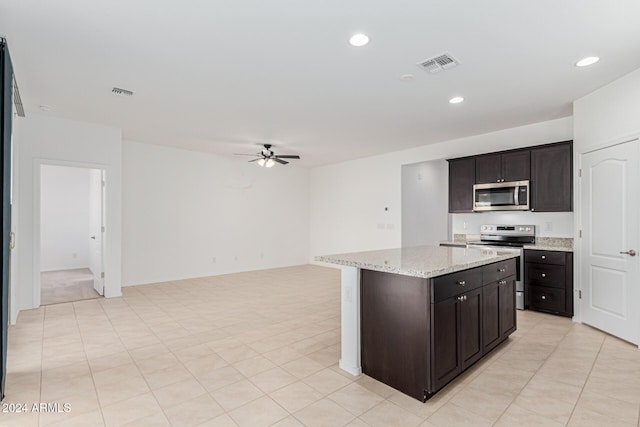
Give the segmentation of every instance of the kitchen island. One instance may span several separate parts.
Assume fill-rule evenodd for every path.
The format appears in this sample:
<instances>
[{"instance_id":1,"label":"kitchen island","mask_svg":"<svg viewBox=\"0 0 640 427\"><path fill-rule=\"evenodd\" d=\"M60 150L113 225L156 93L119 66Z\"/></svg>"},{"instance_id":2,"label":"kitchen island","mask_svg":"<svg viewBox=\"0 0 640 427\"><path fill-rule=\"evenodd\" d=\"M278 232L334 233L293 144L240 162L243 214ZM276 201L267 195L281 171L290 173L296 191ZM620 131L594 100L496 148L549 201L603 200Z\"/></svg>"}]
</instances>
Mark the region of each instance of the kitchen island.
<instances>
[{"instance_id":1,"label":"kitchen island","mask_svg":"<svg viewBox=\"0 0 640 427\"><path fill-rule=\"evenodd\" d=\"M420 246L416 247L320 256L315 260L341 265L341 351L340 368L354 375L364 373L417 399L425 401L449 382L504 340L516 329L515 290L516 255L493 250L465 248Z\"/></svg>"}]
</instances>

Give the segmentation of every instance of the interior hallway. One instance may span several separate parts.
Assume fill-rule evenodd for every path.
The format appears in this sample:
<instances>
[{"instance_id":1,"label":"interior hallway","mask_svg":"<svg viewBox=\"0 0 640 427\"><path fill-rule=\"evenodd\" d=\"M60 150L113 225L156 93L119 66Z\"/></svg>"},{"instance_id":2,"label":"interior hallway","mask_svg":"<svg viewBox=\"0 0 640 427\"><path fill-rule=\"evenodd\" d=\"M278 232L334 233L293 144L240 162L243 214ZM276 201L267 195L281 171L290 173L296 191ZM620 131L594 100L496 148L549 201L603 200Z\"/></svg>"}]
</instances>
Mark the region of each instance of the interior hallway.
<instances>
[{"instance_id":1,"label":"interior hallway","mask_svg":"<svg viewBox=\"0 0 640 427\"><path fill-rule=\"evenodd\" d=\"M74 269L43 272L40 274L41 284L41 305L46 305L77 301L101 297L94 289L94 277L91 271L86 267L81 269Z\"/></svg>"}]
</instances>

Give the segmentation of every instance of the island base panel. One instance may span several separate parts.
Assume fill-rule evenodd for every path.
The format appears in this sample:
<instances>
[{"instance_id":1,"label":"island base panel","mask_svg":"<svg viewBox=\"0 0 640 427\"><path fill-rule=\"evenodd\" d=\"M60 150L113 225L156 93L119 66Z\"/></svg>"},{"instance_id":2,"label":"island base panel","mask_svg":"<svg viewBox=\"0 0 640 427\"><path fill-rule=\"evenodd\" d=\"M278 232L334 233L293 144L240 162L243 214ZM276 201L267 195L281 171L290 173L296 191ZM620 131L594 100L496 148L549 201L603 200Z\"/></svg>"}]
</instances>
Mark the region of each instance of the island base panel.
<instances>
[{"instance_id":1,"label":"island base panel","mask_svg":"<svg viewBox=\"0 0 640 427\"><path fill-rule=\"evenodd\" d=\"M368 270L361 270L361 309L362 369L364 373L419 400L426 400L428 382L427 361L429 335L428 302L428 292L427 279L418 278Z\"/></svg>"}]
</instances>

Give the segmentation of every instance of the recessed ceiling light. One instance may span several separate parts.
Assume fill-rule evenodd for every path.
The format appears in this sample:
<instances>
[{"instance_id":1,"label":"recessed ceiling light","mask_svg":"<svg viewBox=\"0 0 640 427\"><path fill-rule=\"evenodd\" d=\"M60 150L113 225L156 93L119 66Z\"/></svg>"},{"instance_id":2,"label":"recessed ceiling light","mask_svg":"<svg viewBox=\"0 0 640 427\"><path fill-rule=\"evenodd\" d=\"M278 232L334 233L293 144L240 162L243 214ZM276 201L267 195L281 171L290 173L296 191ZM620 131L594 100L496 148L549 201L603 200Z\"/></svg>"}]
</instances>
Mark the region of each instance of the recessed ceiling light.
<instances>
[{"instance_id":1,"label":"recessed ceiling light","mask_svg":"<svg viewBox=\"0 0 640 427\"><path fill-rule=\"evenodd\" d=\"M583 67L587 66L592 65L599 61L599 57L595 57L591 56L593 57L586 57L582 59L575 64L578 67Z\"/></svg>"},{"instance_id":2,"label":"recessed ceiling light","mask_svg":"<svg viewBox=\"0 0 640 427\"><path fill-rule=\"evenodd\" d=\"M366 45L369 41L369 37L365 34L361 33L360 33L353 35L349 40L349 42L352 46L359 47Z\"/></svg>"},{"instance_id":3,"label":"recessed ceiling light","mask_svg":"<svg viewBox=\"0 0 640 427\"><path fill-rule=\"evenodd\" d=\"M404 74L400 76L400 79L404 81L412 81L414 79L414 75L412 74Z\"/></svg>"},{"instance_id":4,"label":"recessed ceiling light","mask_svg":"<svg viewBox=\"0 0 640 427\"><path fill-rule=\"evenodd\" d=\"M454 104L462 103L464 100L464 98L459 96L458 96L451 98L449 101L449 103Z\"/></svg>"},{"instance_id":5,"label":"recessed ceiling light","mask_svg":"<svg viewBox=\"0 0 640 427\"><path fill-rule=\"evenodd\" d=\"M51 107L48 105L41 105L40 104L39 109L44 112L49 112L51 111Z\"/></svg>"}]
</instances>

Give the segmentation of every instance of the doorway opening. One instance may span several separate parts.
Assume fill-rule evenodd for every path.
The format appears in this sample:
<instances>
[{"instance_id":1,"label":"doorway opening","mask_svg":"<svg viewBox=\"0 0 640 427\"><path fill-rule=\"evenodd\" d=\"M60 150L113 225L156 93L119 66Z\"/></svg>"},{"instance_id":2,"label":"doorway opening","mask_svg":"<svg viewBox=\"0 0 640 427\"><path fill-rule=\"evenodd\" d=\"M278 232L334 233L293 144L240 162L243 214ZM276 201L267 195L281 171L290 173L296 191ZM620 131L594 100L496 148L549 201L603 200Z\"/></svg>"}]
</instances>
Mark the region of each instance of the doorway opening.
<instances>
[{"instance_id":1,"label":"doorway opening","mask_svg":"<svg viewBox=\"0 0 640 427\"><path fill-rule=\"evenodd\" d=\"M104 220L105 216L104 189L104 170L82 167L40 164L40 257L39 267L40 291L40 305L46 305L98 298L104 295Z\"/></svg>"}]
</instances>

